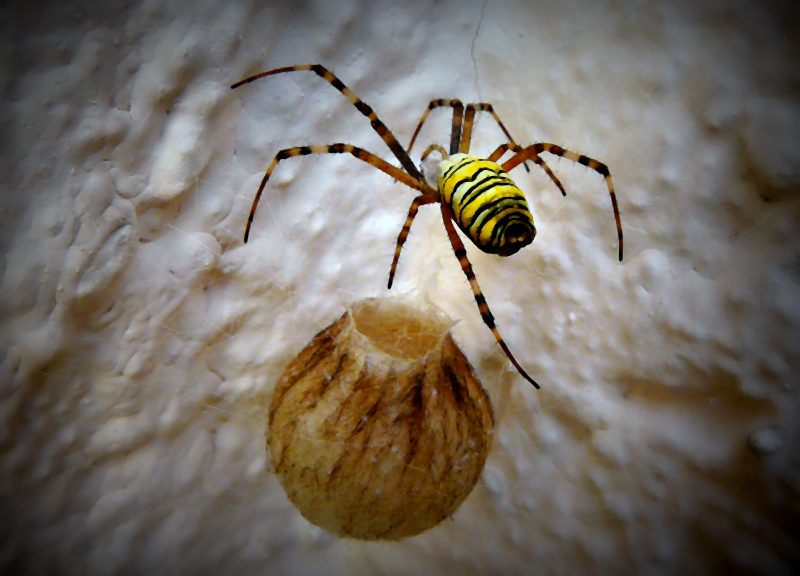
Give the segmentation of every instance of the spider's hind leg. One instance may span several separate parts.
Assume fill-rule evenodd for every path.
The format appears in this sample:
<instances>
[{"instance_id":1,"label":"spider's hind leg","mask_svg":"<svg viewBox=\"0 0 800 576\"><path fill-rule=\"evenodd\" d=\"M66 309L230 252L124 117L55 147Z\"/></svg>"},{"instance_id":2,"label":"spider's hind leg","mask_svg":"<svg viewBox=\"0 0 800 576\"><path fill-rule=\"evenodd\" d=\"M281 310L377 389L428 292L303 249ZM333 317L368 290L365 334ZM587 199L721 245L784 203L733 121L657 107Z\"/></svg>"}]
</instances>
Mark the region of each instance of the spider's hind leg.
<instances>
[{"instance_id":1,"label":"spider's hind leg","mask_svg":"<svg viewBox=\"0 0 800 576\"><path fill-rule=\"evenodd\" d=\"M507 357L522 376L536 388L540 388L537 382L522 368L509 349L499 332L494 322L494 318L478 283L462 242L457 233L453 224L453 213L447 202L441 202L441 209L444 224L453 249L461 267L469 282L483 321L490 329L496 340Z\"/></svg>"}]
</instances>

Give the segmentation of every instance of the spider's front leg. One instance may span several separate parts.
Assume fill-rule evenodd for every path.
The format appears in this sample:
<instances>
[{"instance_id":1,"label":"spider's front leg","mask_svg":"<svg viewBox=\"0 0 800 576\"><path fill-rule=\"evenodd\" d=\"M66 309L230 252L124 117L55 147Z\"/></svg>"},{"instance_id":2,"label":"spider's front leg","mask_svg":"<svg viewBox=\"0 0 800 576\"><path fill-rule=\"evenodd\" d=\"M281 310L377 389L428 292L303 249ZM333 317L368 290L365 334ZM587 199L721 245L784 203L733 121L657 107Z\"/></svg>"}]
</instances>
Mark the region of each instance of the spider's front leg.
<instances>
[{"instance_id":1,"label":"spider's front leg","mask_svg":"<svg viewBox=\"0 0 800 576\"><path fill-rule=\"evenodd\" d=\"M410 152L422 127L433 109L440 107L451 107L453 111L451 131L450 154L458 153L460 144L464 109L463 103L459 100L455 99L435 99L430 101L417 126L408 145L407 152Z\"/></svg>"},{"instance_id":2,"label":"spider's front leg","mask_svg":"<svg viewBox=\"0 0 800 576\"><path fill-rule=\"evenodd\" d=\"M510 147L518 146L494 109L492 104L486 103L471 103L466 106L465 112L464 125L459 148L459 152L464 153L469 153L471 142L472 130L475 116L477 111L489 112L492 116L501 130L507 138ZM524 165L526 171L531 172L526 162Z\"/></svg>"},{"instance_id":3,"label":"spider's front leg","mask_svg":"<svg viewBox=\"0 0 800 576\"><path fill-rule=\"evenodd\" d=\"M477 112L486 112L490 113L513 147L516 143L490 103L469 103L465 108L462 102L456 99L433 99L429 104L417 126L408 145L407 152L410 153L416 139L432 110L439 107L451 107L453 111L452 124L451 128L450 155L460 152L465 154L469 153L474 120ZM526 171L530 171L526 162L525 167ZM423 156L427 156L430 149Z\"/></svg>"},{"instance_id":4,"label":"spider's front leg","mask_svg":"<svg viewBox=\"0 0 800 576\"><path fill-rule=\"evenodd\" d=\"M415 178L422 178L413 162L394 135L379 118L372 108L362 100L351 90L332 72L320 64L305 64L278 68L266 71L250 76L231 85L231 90L264 77L295 71L311 71L330 84L346 97L357 110L369 119L372 127L383 140L409 174Z\"/></svg>"}]
</instances>

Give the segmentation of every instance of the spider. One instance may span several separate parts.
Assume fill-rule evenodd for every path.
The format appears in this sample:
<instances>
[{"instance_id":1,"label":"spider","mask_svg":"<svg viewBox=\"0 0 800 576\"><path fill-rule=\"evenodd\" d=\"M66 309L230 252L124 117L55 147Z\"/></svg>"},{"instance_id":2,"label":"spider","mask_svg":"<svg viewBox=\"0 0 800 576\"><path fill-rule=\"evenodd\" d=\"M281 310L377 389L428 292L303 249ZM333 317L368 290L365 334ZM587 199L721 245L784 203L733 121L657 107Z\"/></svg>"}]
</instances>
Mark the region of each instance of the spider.
<instances>
[{"instance_id":1,"label":"spider","mask_svg":"<svg viewBox=\"0 0 800 576\"><path fill-rule=\"evenodd\" d=\"M388 288L391 289L401 251L419 208L425 204L439 203L445 229L453 250L468 281L484 323L489 327L501 349L519 373L536 388L541 387L518 363L500 334L454 224L480 249L486 253L510 256L532 242L536 233L533 218L524 195L507 173L528 159L539 165L565 197L565 188L539 155L544 152L563 157L591 168L603 176L610 194L618 237L618 258L623 261L623 234L614 187L607 165L550 143L537 143L523 148L515 142L491 105L487 103L464 104L457 99L434 99L429 102L406 150L373 110L328 69L318 63L283 67L259 73L232 84L233 89L267 76L296 71L311 71L329 83L346 97L356 109L369 119L372 126L404 168L399 168L370 152L349 144L341 143L318 146L296 146L279 151L267 168L252 204L244 234L244 242L247 242L257 206L267 182L278 164L287 158L312 154L350 154L419 192L410 205L407 217L398 237L389 275ZM452 108L452 126L449 152L436 143L429 146L422 155L422 161L434 150L443 156L438 166L438 188L430 186L409 155L417 136L432 110L441 107ZM480 111L490 113L508 139L484 160L468 154L475 114ZM508 150L515 154L502 164L496 163Z\"/></svg>"}]
</instances>

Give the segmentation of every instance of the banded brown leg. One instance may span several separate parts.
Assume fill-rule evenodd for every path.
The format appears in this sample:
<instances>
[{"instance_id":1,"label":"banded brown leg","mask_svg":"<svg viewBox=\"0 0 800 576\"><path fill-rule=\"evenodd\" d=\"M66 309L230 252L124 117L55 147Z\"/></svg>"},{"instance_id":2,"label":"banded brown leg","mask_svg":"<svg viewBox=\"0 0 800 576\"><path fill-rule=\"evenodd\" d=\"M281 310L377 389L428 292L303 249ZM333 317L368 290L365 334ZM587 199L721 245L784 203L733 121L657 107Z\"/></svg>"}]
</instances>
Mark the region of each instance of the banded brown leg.
<instances>
[{"instance_id":1,"label":"banded brown leg","mask_svg":"<svg viewBox=\"0 0 800 576\"><path fill-rule=\"evenodd\" d=\"M531 159L544 170L551 180L561 192L563 196L566 196L566 191L559 179L555 175L541 157L535 154ZM511 150L519 152L523 150L522 146L512 143L506 143L499 146L487 159L488 161L496 162L501 158L506 151Z\"/></svg>"},{"instance_id":2,"label":"banded brown leg","mask_svg":"<svg viewBox=\"0 0 800 576\"><path fill-rule=\"evenodd\" d=\"M453 113L451 131L450 154L458 153L461 137L462 121L464 109L462 102L456 99L433 99L429 104L415 130L406 151L410 152L419 133L422 127L433 109L440 107L453 107Z\"/></svg>"},{"instance_id":3,"label":"banded brown leg","mask_svg":"<svg viewBox=\"0 0 800 576\"><path fill-rule=\"evenodd\" d=\"M602 175L608 188L612 204L618 236L618 253L619 261L623 260L623 235L620 216L613 183L607 165L584 155L573 152L551 143L537 143L524 148L503 164L502 169L508 172L522 162L528 159L533 159L542 152L546 152L563 157L588 167Z\"/></svg>"},{"instance_id":4,"label":"banded brown leg","mask_svg":"<svg viewBox=\"0 0 800 576\"><path fill-rule=\"evenodd\" d=\"M505 135L511 145L518 146L512 137L491 104L487 103L473 103L467 105L464 116L464 124L459 147L459 152L466 154L469 153L471 137L475 116L477 111L489 112ZM529 167L525 164L526 171L530 172Z\"/></svg>"},{"instance_id":5,"label":"banded brown leg","mask_svg":"<svg viewBox=\"0 0 800 576\"><path fill-rule=\"evenodd\" d=\"M396 247L390 270L388 282L388 289L391 289L402 248L408 236L410 229L419 207L428 204L436 202L439 197L430 195L422 195L417 197L413 200L408 212L407 218L397 240Z\"/></svg>"},{"instance_id":6,"label":"banded brown leg","mask_svg":"<svg viewBox=\"0 0 800 576\"><path fill-rule=\"evenodd\" d=\"M409 174L416 179L423 180L422 175L412 161L397 139L379 118L372 108L362 100L328 69L319 64L307 64L279 68L259 73L234 83L231 87L233 89L267 76L288 72L309 70L321 77L342 93L353 105L356 109L369 119L372 127L384 141Z\"/></svg>"},{"instance_id":7,"label":"banded brown leg","mask_svg":"<svg viewBox=\"0 0 800 576\"><path fill-rule=\"evenodd\" d=\"M390 164L381 158L372 153L349 144L337 143L332 145L322 146L301 146L285 149L278 152L268 167L262 180L252 205L248 219L244 236L244 243L248 241L249 233L254 217L256 209L264 189L272 173L281 161L291 157L313 154L326 154L331 153L335 154L348 153L409 186L425 194L435 194L435 191L422 180L418 180L409 175L399 168Z\"/></svg>"},{"instance_id":8,"label":"banded brown leg","mask_svg":"<svg viewBox=\"0 0 800 576\"><path fill-rule=\"evenodd\" d=\"M447 158L449 155L446 149L442 146L435 143L428 146L424 152L421 157L422 163L429 156L431 152L435 151L439 152L443 159Z\"/></svg>"},{"instance_id":9,"label":"banded brown leg","mask_svg":"<svg viewBox=\"0 0 800 576\"><path fill-rule=\"evenodd\" d=\"M447 202L442 201L440 205L444 224L452 247L462 269L468 280L484 323L489 327L496 340L505 354L520 374L537 389L541 388L534 379L530 377L517 361L509 349L499 332L494 322L494 318L479 285L463 244L459 237L453 224L453 213Z\"/></svg>"}]
</instances>

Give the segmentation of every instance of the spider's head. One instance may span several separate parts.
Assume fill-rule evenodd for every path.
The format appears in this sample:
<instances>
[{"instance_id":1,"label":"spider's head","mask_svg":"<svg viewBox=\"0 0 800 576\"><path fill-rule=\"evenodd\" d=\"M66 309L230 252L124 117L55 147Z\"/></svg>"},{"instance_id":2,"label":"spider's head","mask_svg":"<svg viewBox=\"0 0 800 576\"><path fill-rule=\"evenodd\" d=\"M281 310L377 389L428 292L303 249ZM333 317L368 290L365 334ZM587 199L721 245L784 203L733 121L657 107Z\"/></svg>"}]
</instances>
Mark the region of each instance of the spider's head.
<instances>
[{"instance_id":1,"label":"spider's head","mask_svg":"<svg viewBox=\"0 0 800 576\"><path fill-rule=\"evenodd\" d=\"M523 221L515 221L508 224L503 233L503 241L500 246L498 252L499 256L509 256L514 254L532 242L536 234L535 226L531 223Z\"/></svg>"}]
</instances>

